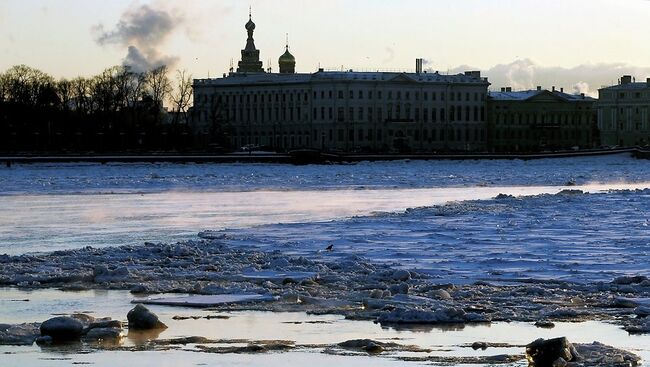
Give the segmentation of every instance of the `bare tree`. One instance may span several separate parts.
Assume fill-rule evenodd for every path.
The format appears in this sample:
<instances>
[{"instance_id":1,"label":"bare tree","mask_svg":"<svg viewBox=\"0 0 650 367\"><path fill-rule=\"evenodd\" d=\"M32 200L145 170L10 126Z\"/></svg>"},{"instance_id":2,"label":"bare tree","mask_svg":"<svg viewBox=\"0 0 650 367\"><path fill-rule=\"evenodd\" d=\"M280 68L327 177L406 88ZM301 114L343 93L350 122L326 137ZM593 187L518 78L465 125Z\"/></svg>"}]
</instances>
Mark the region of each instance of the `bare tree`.
<instances>
[{"instance_id":1,"label":"bare tree","mask_svg":"<svg viewBox=\"0 0 650 367\"><path fill-rule=\"evenodd\" d=\"M72 102L73 109L79 112L83 115L88 114L91 110L92 106L91 95L91 80L83 77L78 77L70 81L71 86Z\"/></svg>"},{"instance_id":2,"label":"bare tree","mask_svg":"<svg viewBox=\"0 0 650 367\"><path fill-rule=\"evenodd\" d=\"M166 64L161 66L153 69L148 72L146 80L149 93L152 98L155 105L158 109L162 109L165 99L170 91L171 85L170 81L167 75L168 71Z\"/></svg>"},{"instance_id":3,"label":"bare tree","mask_svg":"<svg viewBox=\"0 0 650 367\"><path fill-rule=\"evenodd\" d=\"M66 79L60 79L56 84L56 91L60 104L60 109L64 111L68 111L71 107L71 103L73 98L73 87L72 82Z\"/></svg>"},{"instance_id":4,"label":"bare tree","mask_svg":"<svg viewBox=\"0 0 650 367\"><path fill-rule=\"evenodd\" d=\"M192 98L192 76L187 74L186 70L177 70L175 87L170 94L170 99L173 104L173 110L174 114L173 123L177 124L181 119L184 124L187 124L187 111L191 104Z\"/></svg>"}]
</instances>

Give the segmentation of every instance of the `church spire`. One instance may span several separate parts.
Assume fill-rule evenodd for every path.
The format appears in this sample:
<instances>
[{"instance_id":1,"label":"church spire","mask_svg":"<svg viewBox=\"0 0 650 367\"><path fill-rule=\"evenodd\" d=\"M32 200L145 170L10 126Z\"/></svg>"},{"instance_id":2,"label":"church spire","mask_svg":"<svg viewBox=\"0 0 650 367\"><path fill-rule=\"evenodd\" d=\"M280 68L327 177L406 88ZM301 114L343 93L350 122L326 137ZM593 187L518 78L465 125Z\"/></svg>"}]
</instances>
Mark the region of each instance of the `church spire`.
<instances>
[{"instance_id":1,"label":"church spire","mask_svg":"<svg viewBox=\"0 0 650 367\"><path fill-rule=\"evenodd\" d=\"M252 20L252 7L249 7L249 21L246 23L245 28L248 36L245 48L241 52L242 57L240 62L238 64L237 72L264 72L262 65L263 64L259 59L259 50L256 49L254 42L253 34L256 27L255 23Z\"/></svg>"}]
</instances>

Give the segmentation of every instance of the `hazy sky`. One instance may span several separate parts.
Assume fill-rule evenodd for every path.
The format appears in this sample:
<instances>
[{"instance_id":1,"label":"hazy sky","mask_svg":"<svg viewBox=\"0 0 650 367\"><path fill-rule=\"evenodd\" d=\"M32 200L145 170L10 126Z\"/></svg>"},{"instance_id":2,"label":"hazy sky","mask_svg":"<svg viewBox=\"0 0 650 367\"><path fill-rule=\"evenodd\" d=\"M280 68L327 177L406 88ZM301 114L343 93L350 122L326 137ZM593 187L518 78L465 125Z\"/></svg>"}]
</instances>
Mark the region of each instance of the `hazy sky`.
<instances>
[{"instance_id":1,"label":"hazy sky","mask_svg":"<svg viewBox=\"0 0 650 367\"><path fill-rule=\"evenodd\" d=\"M426 58L425 68L442 72L456 72L467 69L481 69L490 79L494 88L508 85L518 88L528 88L539 84L592 92L602 85L614 83L624 73L630 73L643 80L650 75L650 0L437 0L220 0L0 0L0 71L16 64L27 64L61 78L95 74L107 67L128 61L145 65L167 62L175 69L184 68L198 78L220 75L228 70L231 58L236 64L246 40L244 25L247 20L249 4L253 9L253 19L257 25L255 40L266 68L269 58L275 71L278 57L284 52L285 33L289 33L291 51L296 58L298 72L313 72L319 67L354 69L413 69L417 57Z\"/></svg>"}]
</instances>

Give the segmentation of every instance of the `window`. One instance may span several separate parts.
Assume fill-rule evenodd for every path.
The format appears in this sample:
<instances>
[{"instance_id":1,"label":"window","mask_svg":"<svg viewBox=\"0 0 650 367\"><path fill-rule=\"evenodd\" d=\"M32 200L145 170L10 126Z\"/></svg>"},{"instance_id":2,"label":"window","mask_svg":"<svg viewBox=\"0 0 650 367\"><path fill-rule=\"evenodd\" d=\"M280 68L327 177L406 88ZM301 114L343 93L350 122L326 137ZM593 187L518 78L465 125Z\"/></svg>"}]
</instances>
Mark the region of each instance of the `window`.
<instances>
[{"instance_id":1,"label":"window","mask_svg":"<svg viewBox=\"0 0 650 367\"><path fill-rule=\"evenodd\" d=\"M343 122L344 120L344 111L343 107L339 107L337 111L338 113L338 122Z\"/></svg>"},{"instance_id":2,"label":"window","mask_svg":"<svg viewBox=\"0 0 650 367\"><path fill-rule=\"evenodd\" d=\"M358 99L363 99L363 92L364 91L360 90L358 92Z\"/></svg>"},{"instance_id":3,"label":"window","mask_svg":"<svg viewBox=\"0 0 650 367\"><path fill-rule=\"evenodd\" d=\"M349 92L349 99L354 99L354 93L351 89Z\"/></svg>"},{"instance_id":4,"label":"window","mask_svg":"<svg viewBox=\"0 0 650 367\"><path fill-rule=\"evenodd\" d=\"M359 121L363 121L364 117L363 116L364 109L361 107L359 107L358 110L358 119Z\"/></svg>"},{"instance_id":5,"label":"window","mask_svg":"<svg viewBox=\"0 0 650 367\"><path fill-rule=\"evenodd\" d=\"M342 99L344 98L343 95L343 91L338 91L338 99Z\"/></svg>"}]
</instances>

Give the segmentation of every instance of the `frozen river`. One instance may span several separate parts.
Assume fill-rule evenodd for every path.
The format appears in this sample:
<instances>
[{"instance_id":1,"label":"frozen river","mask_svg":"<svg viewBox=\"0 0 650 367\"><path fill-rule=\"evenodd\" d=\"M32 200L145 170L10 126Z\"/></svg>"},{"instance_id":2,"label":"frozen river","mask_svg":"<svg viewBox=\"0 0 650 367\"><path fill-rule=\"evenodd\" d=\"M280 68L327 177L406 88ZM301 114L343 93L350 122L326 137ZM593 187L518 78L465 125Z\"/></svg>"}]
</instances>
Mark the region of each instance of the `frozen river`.
<instances>
[{"instance_id":1,"label":"frozen river","mask_svg":"<svg viewBox=\"0 0 650 367\"><path fill-rule=\"evenodd\" d=\"M101 247L148 242L171 242L189 238L204 230L242 229L262 225L320 222L345 218L366 216L379 212L402 212L408 208L437 205L452 201L489 199L500 193L518 196L556 193L570 185L593 192L610 189L645 188L650 180L650 162L637 160L625 155L618 156L531 161L411 161L362 163L354 165L308 166L237 164L211 165L188 164L40 165L20 165L0 169L0 253L14 254L49 251L89 246Z\"/></svg>"},{"instance_id":2,"label":"frozen river","mask_svg":"<svg viewBox=\"0 0 650 367\"><path fill-rule=\"evenodd\" d=\"M15 255L91 247L106 247L196 239L203 230L229 247L281 253L285 256L303 257L337 263L357 255L369 261L428 274L435 283L470 283L477 280L499 281L558 280L581 283L608 282L620 275L649 275L650 251L650 161L618 156L526 161L408 161L319 166L208 164L17 165L0 168L0 254ZM286 335L299 342L339 342L353 337L398 338L457 356L475 353L460 345L485 338L522 345L539 336L569 335L573 340L588 342L593 338L649 356L647 335L629 336L618 327L604 323L560 324L553 331L539 330L526 323L494 323L490 326L451 330L392 330L367 322L353 322L333 316L308 317L303 314L269 314L253 313L232 314L232 321L221 321L227 330L241 330L244 334L232 333L232 338L282 338ZM0 322L43 321L53 312L89 311L122 319L133 296L125 292L63 293L55 291L22 292L14 288L0 288ZM295 352L287 356L219 356L221 365L285 365L293 362L316 365L402 365L396 361ZM109 360L119 361L126 355L115 352L70 354L41 350L36 347L0 347L16 365L57 365L76 363L103 365ZM202 324L173 321L174 314L189 314L185 309L156 309L172 327L169 336L212 335ZM209 363L209 357L186 350L154 354L136 353L129 356L149 364L155 359L159 365L181 358L196 364ZM296 328L287 323L294 319L305 323ZM501 351L515 354L520 348ZM322 250L332 244L333 252Z\"/></svg>"}]
</instances>

